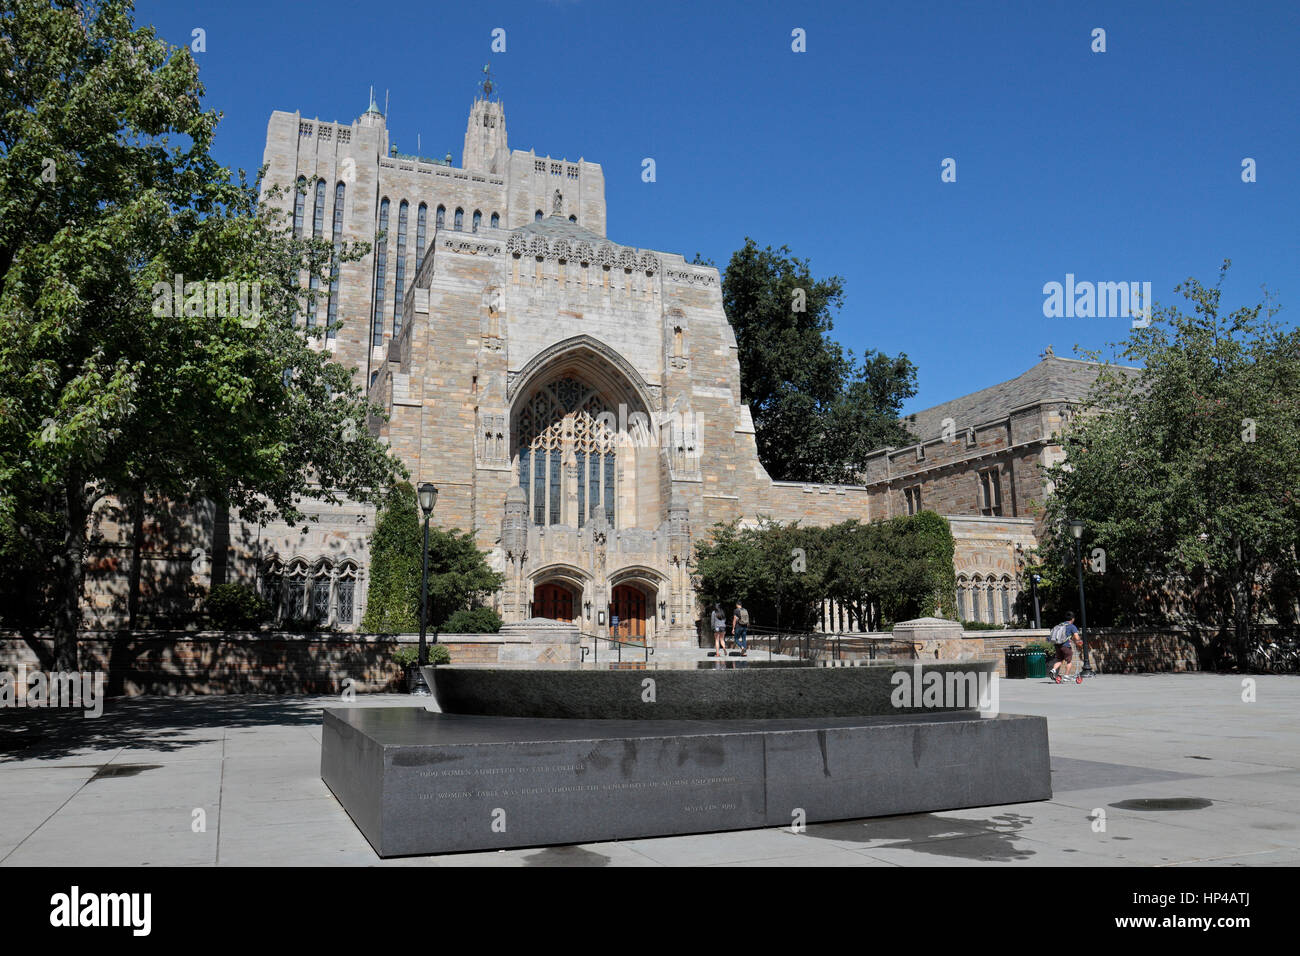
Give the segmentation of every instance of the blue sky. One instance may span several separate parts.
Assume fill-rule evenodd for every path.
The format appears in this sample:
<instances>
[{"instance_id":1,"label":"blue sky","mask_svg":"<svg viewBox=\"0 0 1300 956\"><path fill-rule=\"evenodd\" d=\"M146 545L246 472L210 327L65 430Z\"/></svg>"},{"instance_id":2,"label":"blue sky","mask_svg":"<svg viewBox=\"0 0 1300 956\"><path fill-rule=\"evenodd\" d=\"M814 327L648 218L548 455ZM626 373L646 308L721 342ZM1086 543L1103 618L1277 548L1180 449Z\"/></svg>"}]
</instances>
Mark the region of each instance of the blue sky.
<instances>
[{"instance_id":1,"label":"blue sky","mask_svg":"<svg viewBox=\"0 0 1300 956\"><path fill-rule=\"evenodd\" d=\"M1234 260L1224 296L1230 306L1258 301L1262 284L1277 295L1289 324L1300 305L1300 4L1293 2L946 3L554 2L465 3L329 0L139 0L136 17L175 44L189 43L194 27L206 30L206 52L197 54L209 105L225 113L214 149L220 162L253 170L260 164L269 114L276 108L348 123L366 109L369 85L389 94L389 134L402 151L460 158L467 114L484 64L491 63L505 107L511 147L603 164L610 237L618 242L726 261L747 235L809 259L816 275L842 275L847 291L834 333L849 349L907 353L919 367L919 392L904 410L923 408L1012 377L1032 365L1048 343L1062 356L1123 338L1129 323L1121 318L1044 318L1042 287L1049 280L1150 281L1158 304L1175 300L1174 285L1191 275L1212 283L1223 257ZM941 183L941 162L956 159L957 182ZM506 52L491 53L492 29L506 30ZM645 156L656 159L657 182L640 179ZM1241 182L1244 157L1257 163L1257 182ZM806 53L791 51L793 29L806 30ZM1092 52L1092 30L1106 30L1106 53Z\"/></svg>"}]
</instances>

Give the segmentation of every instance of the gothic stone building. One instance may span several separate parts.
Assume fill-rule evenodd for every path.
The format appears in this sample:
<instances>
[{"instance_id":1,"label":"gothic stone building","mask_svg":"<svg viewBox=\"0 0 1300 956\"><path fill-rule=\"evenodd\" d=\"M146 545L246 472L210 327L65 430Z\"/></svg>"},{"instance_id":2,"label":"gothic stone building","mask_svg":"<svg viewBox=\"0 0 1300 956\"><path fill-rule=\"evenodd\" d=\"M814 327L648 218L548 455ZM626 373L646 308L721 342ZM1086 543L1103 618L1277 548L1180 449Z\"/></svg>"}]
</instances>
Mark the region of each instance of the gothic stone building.
<instances>
[{"instance_id":1,"label":"gothic stone building","mask_svg":"<svg viewBox=\"0 0 1300 956\"><path fill-rule=\"evenodd\" d=\"M765 516L814 523L877 519L927 508L948 516L955 536L963 618L1009 621L1017 584L1017 554L1037 541L1033 504L1045 494L1040 468L1061 455L1054 436L1095 375L1095 367L1050 356L1018 378L910 417L914 446L879 450L858 486L773 482L757 457L751 414L742 399L735 335L723 311L718 270L608 238L602 167L508 148L504 109L487 85L470 110L461 164L397 153L375 104L348 126L277 111L270 118L265 153L268 182L290 187L283 201L297 232L375 244L366 259L344 264L312 322L326 327L326 345L390 415L372 426L402 458L416 482L432 481L440 490L433 521L446 528L470 529L506 582L494 602L507 623L540 617L578 622L584 631L629 637L665 644L693 643L698 612L691 577L691 545L716 522ZM202 586L228 579L256 580L286 617L316 619L343 630L356 629L364 612L368 538L375 516L366 506L317 506L315 523L258 527L210 509L197 519L207 561L157 548L150 582L188 576ZM824 625L836 629L857 627L848 610L827 605ZM95 607L106 620L115 605L100 593Z\"/></svg>"}]
</instances>

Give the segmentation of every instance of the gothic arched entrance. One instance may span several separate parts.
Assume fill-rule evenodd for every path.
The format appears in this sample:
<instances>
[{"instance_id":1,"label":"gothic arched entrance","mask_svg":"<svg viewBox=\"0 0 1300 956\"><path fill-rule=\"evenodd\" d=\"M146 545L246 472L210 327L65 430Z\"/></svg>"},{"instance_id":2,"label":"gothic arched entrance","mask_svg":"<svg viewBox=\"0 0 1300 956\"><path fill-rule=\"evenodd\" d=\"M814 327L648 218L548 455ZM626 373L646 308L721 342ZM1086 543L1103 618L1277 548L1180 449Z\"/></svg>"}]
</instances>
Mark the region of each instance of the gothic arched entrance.
<instances>
[{"instance_id":1,"label":"gothic arched entrance","mask_svg":"<svg viewBox=\"0 0 1300 956\"><path fill-rule=\"evenodd\" d=\"M578 596L572 588L565 584L553 581L537 584L534 589L531 616L556 620L571 623L577 620L576 610L579 604Z\"/></svg>"},{"instance_id":2,"label":"gothic arched entrance","mask_svg":"<svg viewBox=\"0 0 1300 956\"><path fill-rule=\"evenodd\" d=\"M611 627L610 635L619 639L643 644L647 636L647 621L654 613L654 595L636 584L619 584L612 589L609 610Z\"/></svg>"}]
</instances>

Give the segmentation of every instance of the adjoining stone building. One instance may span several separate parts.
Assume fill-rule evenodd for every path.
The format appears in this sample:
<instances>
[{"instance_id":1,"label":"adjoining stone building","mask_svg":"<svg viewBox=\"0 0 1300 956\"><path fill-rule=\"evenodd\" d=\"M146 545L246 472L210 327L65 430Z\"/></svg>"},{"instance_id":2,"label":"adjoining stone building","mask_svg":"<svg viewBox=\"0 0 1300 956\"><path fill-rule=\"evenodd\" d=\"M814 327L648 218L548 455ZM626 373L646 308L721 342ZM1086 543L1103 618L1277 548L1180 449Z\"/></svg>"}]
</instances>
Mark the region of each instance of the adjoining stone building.
<instances>
[{"instance_id":1,"label":"adjoining stone building","mask_svg":"<svg viewBox=\"0 0 1300 956\"><path fill-rule=\"evenodd\" d=\"M277 111L270 118L265 155L268 183L305 186L281 199L300 234L375 243L366 258L342 265L321 306L306 322L326 328L325 344L390 415L371 426L402 458L416 481L432 481L441 490L433 520L443 527L470 530L507 582L493 600L507 623L538 617L574 621L585 632L670 644L694 643L697 608L691 577L691 548L715 522L765 517L821 524L855 518L866 521L927 508L948 516L956 541L963 617L1007 621L1017 588L1016 554L1038 540L1034 506L1045 494L1041 469L1062 454L1054 438L1096 375L1096 366L1050 356L1016 379L908 417L916 445L878 451L858 486L773 482L757 457L753 423L742 395L735 335L723 311L718 270L689 263L680 255L608 238L601 166L508 148L504 108L487 83L470 110L461 165L397 153L376 105L348 126ZM191 586L236 579L257 583L284 616L355 631L364 613L371 508L318 505L314 525L252 527L235 515L212 513L199 530L212 560L194 565ZM843 609L827 607L827 628L854 627ZM115 613L106 589L94 603L103 623ZM160 570L192 555L155 555Z\"/></svg>"}]
</instances>

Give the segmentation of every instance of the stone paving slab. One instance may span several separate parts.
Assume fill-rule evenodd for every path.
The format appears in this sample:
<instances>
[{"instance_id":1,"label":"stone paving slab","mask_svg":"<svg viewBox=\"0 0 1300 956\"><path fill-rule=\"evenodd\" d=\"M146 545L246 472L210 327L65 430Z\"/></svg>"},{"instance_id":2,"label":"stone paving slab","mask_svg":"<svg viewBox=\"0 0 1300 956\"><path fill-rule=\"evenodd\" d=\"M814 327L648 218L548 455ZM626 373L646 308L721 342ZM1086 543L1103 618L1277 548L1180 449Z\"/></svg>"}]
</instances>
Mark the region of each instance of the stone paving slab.
<instances>
[{"instance_id":1,"label":"stone paving slab","mask_svg":"<svg viewBox=\"0 0 1300 956\"><path fill-rule=\"evenodd\" d=\"M319 779L321 711L327 706L408 707L421 702L405 695L362 696L345 703L334 697L114 698L98 720L48 712L0 711L0 866L202 865L405 866L947 866L1058 865L1085 866L1300 866L1300 678L1255 677L1256 701L1245 703L1240 676L1181 674L1098 677L1076 686L1041 681L1000 681L1001 710L1048 717L1055 796L1047 802L809 825L803 834L785 828L381 861ZM1125 799L1192 797L1213 801L1204 809L1145 812L1110 807ZM1090 815L1097 806L1107 809L1106 832L1094 832ZM193 808L206 811L206 832L191 831Z\"/></svg>"}]
</instances>

